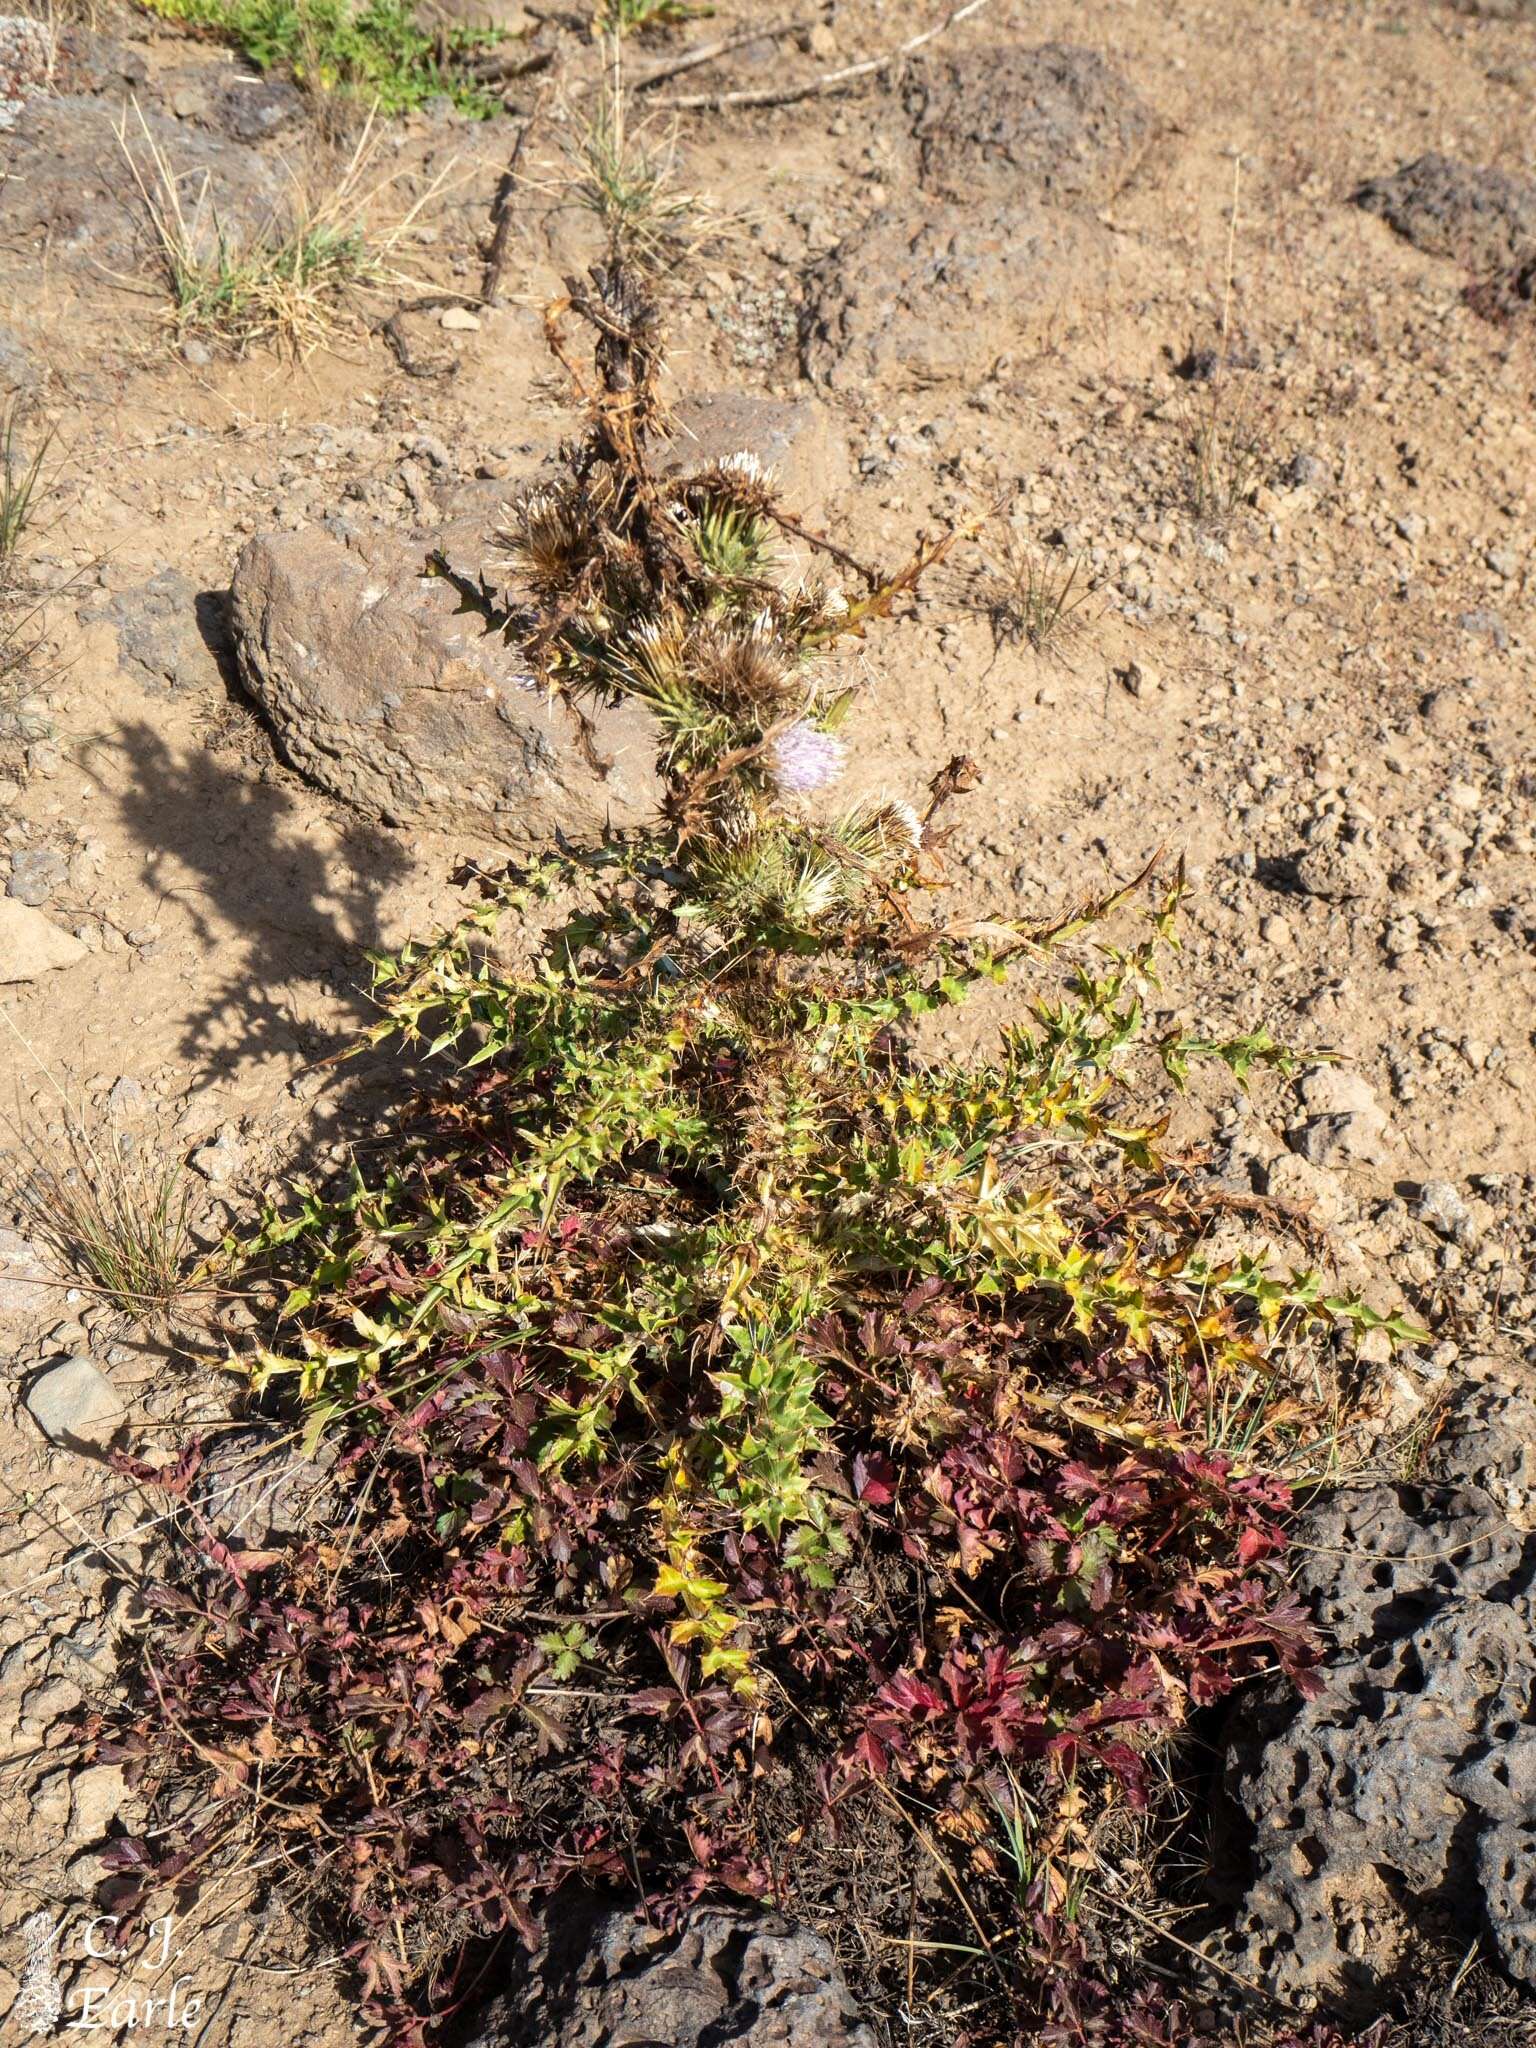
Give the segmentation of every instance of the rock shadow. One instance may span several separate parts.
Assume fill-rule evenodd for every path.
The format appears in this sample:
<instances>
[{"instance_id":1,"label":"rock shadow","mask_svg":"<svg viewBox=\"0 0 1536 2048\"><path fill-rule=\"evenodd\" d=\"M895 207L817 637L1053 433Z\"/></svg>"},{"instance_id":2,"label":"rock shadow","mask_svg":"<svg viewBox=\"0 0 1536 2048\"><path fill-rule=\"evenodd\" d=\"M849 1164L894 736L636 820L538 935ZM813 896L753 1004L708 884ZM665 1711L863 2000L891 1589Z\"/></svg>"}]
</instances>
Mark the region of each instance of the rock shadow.
<instances>
[{"instance_id":1,"label":"rock shadow","mask_svg":"<svg viewBox=\"0 0 1536 2048\"><path fill-rule=\"evenodd\" d=\"M178 1051L204 1083L219 1081L249 1065L275 1058L313 1066L351 1045L358 1028L371 1017L367 952L384 942L383 907L387 892L415 867L407 844L382 827L310 804L283 777L263 778L226 754L195 748L180 753L146 722L121 727L115 746L128 772L115 797L121 822L142 853L142 882L187 923L207 971L199 970L197 999L181 1026ZM372 1062L349 1062L345 1086L326 1090L323 1129L341 1118L341 1094L354 1094Z\"/></svg>"}]
</instances>

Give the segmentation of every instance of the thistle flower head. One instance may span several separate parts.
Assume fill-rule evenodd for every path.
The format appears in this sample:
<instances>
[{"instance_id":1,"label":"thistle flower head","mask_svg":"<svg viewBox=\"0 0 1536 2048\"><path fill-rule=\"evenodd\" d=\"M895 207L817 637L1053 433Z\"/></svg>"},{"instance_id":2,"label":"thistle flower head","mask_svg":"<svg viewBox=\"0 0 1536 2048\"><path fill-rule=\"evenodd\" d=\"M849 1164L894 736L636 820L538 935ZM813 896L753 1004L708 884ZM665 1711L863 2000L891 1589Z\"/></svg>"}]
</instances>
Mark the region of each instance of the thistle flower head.
<instances>
[{"instance_id":1,"label":"thistle flower head","mask_svg":"<svg viewBox=\"0 0 1536 2048\"><path fill-rule=\"evenodd\" d=\"M789 690L789 662L771 616L764 611L746 624L736 621L702 621L693 638L693 665L698 687L708 702L731 714L754 713L768 723L784 706Z\"/></svg>"},{"instance_id":2,"label":"thistle flower head","mask_svg":"<svg viewBox=\"0 0 1536 2048\"><path fill-rule=\"evenodd\" d=\"M772 501L772 474L755 455L746 450L722 456L689 477L683 487L685 496L696 501L700 498L720 500L759 509Z\"/></svg>"},{"instance_id":3,"label":"thistle flower head","mask_svg":"<svg viewBox=\"0 0 1536 2048\"><path fill-rule=\"evenodd\" d=\"M590 551L591 537L570 492L556 487L538 486L505 508L495 541L502 556L540 588L562 591L582 558Z\"/></svg>"},{"instance_id":4,"label":"thistle flower head","mask_svg":"<svg viewBox=\"0 0 1536 2048\"><path fill-rule=\"evenodd\" d=\"M881 807L881 820L893 844L905 840L910 851L915 852L922 847L924 835L923 824L914 806L903 798L887 798Z\"/></svg>"},{"instance_id":5,"label":"thistle flower head","mask_svg":"<svg viewBox=\"0 0 1536 2048\"><path fill-rule=\"evenodd\" d=\"M886 797L860 804L842 820L837 832L852 855L875 871L890 872L905 868L922 845L923 825L915 809L903 799Z\"/></svg>"},{"instance_id":6,"label":"thistle flower head","mask_svg":"<svg viewBox=\"0 0 1536 2048\"><path fill-rule=\"evenodd\" d=\"M779 789L787 795L808 795L828 786L838 779L845 765L846 749L843 742L808 719L801 718L777 737L770 750L772 770Z\"/></svg>"}]
</instances>

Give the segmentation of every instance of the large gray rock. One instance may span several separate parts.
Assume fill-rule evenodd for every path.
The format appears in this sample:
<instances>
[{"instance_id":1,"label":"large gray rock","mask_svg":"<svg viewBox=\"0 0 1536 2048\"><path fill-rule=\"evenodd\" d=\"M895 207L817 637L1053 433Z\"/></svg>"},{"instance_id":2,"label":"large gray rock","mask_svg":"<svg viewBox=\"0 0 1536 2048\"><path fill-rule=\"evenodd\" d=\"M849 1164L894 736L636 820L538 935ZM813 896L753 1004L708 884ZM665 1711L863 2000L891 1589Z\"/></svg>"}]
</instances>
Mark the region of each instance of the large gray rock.
<instances>
[{"instance_id":1,"label":"large gray rock","mask_svg":"<svg viewBox=\"0 0 1536 2048\"><path fill-rule=\"evenodd\" d=\"M464 826L519 845L545 841L557 827L575 835L641 818L655 802L654 730L637 709L595 710L590 746L570 708L548 700L498 634L489 634L447 581L423 573L431 548L473 578L485 558L498 500L482 488L476 508L435 534L307 531L257 536L236 562L230 617L242 679L269 719L290 762L317 786L387 823Z\"/></svg>"},{"instance_id":2,"label":"large gray rock","mask_svg":"<svg viewBox=\"0 0 1536 2048\"><path fill-rule=\"evenodd\" d=\"M1475 273L1499 273L1536 254L1536 182L1493 168L1475 167L1433 152L1416 159L1393 174L1368 181L1355 194L1357 204L1384 219L1397 233L1426 253L1451 258Z\"/></svg>"},{"instance_id":3,"label":"large gray rock","mask_svg":"<svg viewBox=\"0 0 1536 2048\"><path fill-rule=\"evenodd\" d=\"M971 382L986 375L1000 354L1030 349L1080 297L1085 265L1102 272L1109 238L1095 224L1027 204L998 203L979 207L941 204L920 211L893 207L841 244L810 273L801 325L801 364L807 376L838 389L866 390L878 382L928 386L949 381Z\"/></svg>"},{"instance_id":4,"label":"large gray rock","mask_svg":"<svg viewBox=\"0 0 1536 2048\"><path fill-rule=\"evenodd\" d=\"M40 1429L53 1443L72 1449L104 1450L124 1422L125 1404L108 1379L88 1356L75 1356L52 1365L33 1380L25 1395L25 1405Z\"/></svg>"},{"instance_id":5,"label":"large gray rock","mask_svg":"<svg viewBox=\"0 0 1536 2048\"><path fill-rule=\"evenodd\" d=\"M67 967L87 957L85 946L74 936L60 929L40 910L8 895L0 897L0 984L31 981L52 970Z\"/></svg>"},{"instance_id":6,"label":"large gray rock","mask_svg":"<svg viewBox=\"0 0 1536 2048\"><path fill-rule=\"evenodd\" d=\"M1393 1975L1413 1930L1481 1934L1510 1975L1536 1985L1536 1728L1528 1717L1536 1679L1536 1538L1513 1526L1479 1488L1434 1483L1345 1488L1301 1518L1297 1588L1309 1597L1330 1650L1319 1696L1301 1704L1277 1691L1243 1707L1236 1718L1227 1786L1241 1815L1250 1882L1232 1941L1232 1956L1285 1994L1370 1997ZM1478 1408L1468 1422L1486 1438L1489 1418Z\"/></svg>"},{"instance_id":7,"label":"large gray rock","mask_svg":"<svg viewBox=\"0 0 1536 2048\"><path fill-rule=\"evenodd\" d=\"M119 106L76 93L31 98L6 136L6 176L0 180L0 237L41 249L46 242L50 261L91 268L93 275L160 267L144 200L118 138ZM179 173L181 201L198 242L211 251L221 235L238 248L270 234L292 203L292 178L275 156L267 158L251 147L151 112L143 116L148 135L131 112L124 127L126 144L152 192L156 183L150 141Z\"/></svg>"},{"instance_id":8,"label":"large gray rock","mask_svg":"<svg viewBox=\"0 0 1536 2048\"><path fill-rule=\"evenodd\" d=\"M467 2048L649 2048L822 2048L876 2048L875 2035L857 2017L825 1939L774 1914L702 1908L673 1933L648 1928L629 1911L567 1911L519 1989L498 2000L480 2016Z\"/></svg>"},{"instance_id":9,"label":"large gray rock","mask_svg":"<svg viewBox=\"0 0 1536 2048\"><path fill-rule=\"evenodd\" d=\"M953 54L930 53L913 60L907 75L907 102L919 148L919 175L926 188L953 202L1033 200L1098 207L1107 203L1134 172L1152 138L1155 124L1150 110L1115 71L1090 49L1053 43L1035 47L985 46Z\"/></svg>"},{"instance_id":10,"label":"large gray rock","mask_svg":"<svg viewBox=\"0 0 1536 2048\"><path fill-rule=\"evenodd\" d=\"M827 408L812 399L775 400L739 393L701 394L681 400L672 411L672 439L658 455L657 468L663 476L743 452L753 454L769 470L791 513L819 513L847 481L849 462L846 440Z\"/></svg>"}]
</instances>

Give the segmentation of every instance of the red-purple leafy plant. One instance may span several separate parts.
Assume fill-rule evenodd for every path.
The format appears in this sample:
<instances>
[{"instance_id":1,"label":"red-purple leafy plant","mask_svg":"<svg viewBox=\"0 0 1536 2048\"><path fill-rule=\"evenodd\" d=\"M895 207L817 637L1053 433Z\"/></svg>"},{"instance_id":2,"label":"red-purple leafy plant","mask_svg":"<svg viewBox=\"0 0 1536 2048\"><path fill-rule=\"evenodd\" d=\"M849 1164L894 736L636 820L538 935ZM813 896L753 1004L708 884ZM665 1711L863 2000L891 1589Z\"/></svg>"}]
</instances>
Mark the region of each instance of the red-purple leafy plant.
<instances>
[{"instance_id":1,"label":"red-purple leafy plant","mask_svg":"<svg viewBox=\"0 0 1536 2048\"><path fill-rule=\"evenodd\" d=\"M110 1735L158 1800L159 1828L115 1859L141 1890L258 1839L347 1944L366 2013L398 2044L423 2042L475 1981L489 1943L535 1939L543 1907L567 1883L608 1887L673 1916L707 1890L767 1899L835 1931L873 2009L922 1994L941 2040L1167 2040L1154 2015L1106 2034L1092 1935L1108 1831L1158 1795L1159 1763L1189 1710L1266 1671L1306 1687L1317 1650L1272 1564L1284 1546L1285 1467L1321 1430L1290 1368L1379 1317L1261 1259L1208 1259L1200 1185L1159 1156L1159 1120L1135 1114L1124 1081L1178 882L1129 951L1099 936L1118 898L1052 929L924 914L943 881L943 810L972 774L951 762L919 811L896 799L831 809L849 689L835 656L910 590L935 549L887 579L814 542L849 586L789 573L780 545L807 538L749 457L664 476L652 456L660 340L655 306L617 261L569 294L599 335L588 431L559 476L507 510L504 583L460 581L555 692L637 698L655 715L667 797L654 829L550 855L496 880L459 928L380 966L380 1028L433 1055L441 1078L371 1177L297 1194L254 1249L289 1290L257 1379L336 1454L318 1519L289 1547L242 1552L206 1508L193 1453L178 1470L188 1547L156 1596L137 1711ZM986 1063L935 1062L918 1050L921 1024L1009 964L1036 989ZM1198 1052L1246 1069L1287 1057L1260 1033L1220 1046L1169 1036L1155 1048L1175 1078ZM528 967L499 966L485 939L500 918L550 919Z\"/></svg>"}]
</instances>

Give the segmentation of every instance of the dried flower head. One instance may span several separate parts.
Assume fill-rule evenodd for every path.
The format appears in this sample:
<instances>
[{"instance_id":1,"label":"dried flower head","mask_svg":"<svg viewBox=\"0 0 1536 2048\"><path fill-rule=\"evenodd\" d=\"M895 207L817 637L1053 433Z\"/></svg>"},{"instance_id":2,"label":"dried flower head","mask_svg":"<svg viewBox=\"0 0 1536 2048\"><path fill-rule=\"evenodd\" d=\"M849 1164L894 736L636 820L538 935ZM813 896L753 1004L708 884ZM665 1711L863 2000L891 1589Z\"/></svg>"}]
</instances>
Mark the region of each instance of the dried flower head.
<instances>
[{"instance_id":1,"label":"dried flower head","mask_svg":"<svg viewBox=\"0 0 1536 2048\"><path fill-rule=\"evenodd\" d=\"M731 715L751 714L772 723L789 707L785 700L792 688L791 661L770 616L764 612L748 623L703 621L693 636L692 667L698 692L710 704Z\"/></svg>"},{"instance_id":2,"label":"dried flower head","mask_svg":"<svg viewBox=\"0 0 1536 2048\"><path fill-rule=\"evenodd\" d=\"M507 563L540 590L563 590L591 550L591 535L570 488L537 486L504 509L494 545Z\"/></svg>"}]
</instances>

